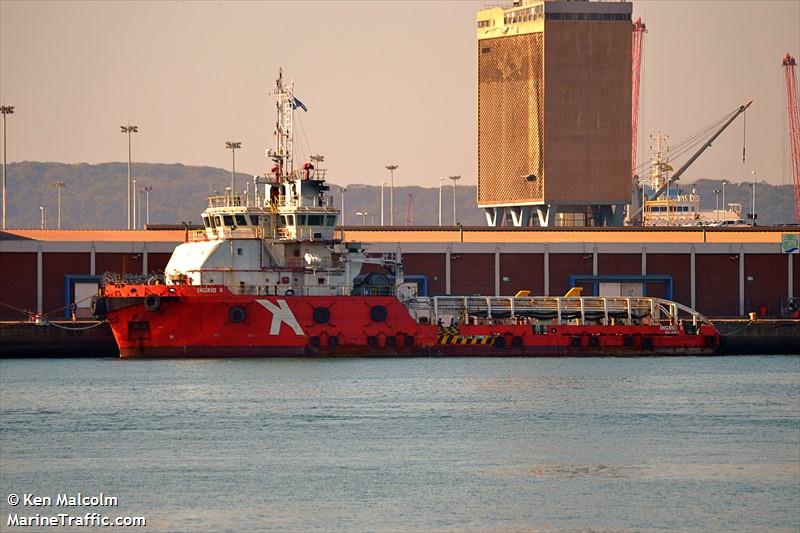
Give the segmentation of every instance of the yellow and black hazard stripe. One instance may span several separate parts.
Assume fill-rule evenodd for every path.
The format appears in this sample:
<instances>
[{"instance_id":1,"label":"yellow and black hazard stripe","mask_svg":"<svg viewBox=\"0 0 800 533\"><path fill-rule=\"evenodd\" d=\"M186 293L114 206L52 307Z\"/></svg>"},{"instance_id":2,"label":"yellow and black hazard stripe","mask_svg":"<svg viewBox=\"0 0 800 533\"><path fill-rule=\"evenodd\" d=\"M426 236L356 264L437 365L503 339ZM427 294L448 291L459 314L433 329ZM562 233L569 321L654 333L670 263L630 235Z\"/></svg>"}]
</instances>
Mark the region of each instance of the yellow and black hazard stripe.
<instances>
[{"instance_id":1,"label":"yellow and black hazard stripe","mask_svg":"<svg viewBox=\"0 0 800 533\"><path fill-rule=\"evenodd\" d=\"M454 335L438 335L438 344L443 345L484 345L493 343L495 336L491 335L468 336Z\"/></svg>"},{"instance_id":2,"label":"yellow and black hazard stripe","mask_svg":"<svg viewBox=\"0 0 800 533\"><path fill-rule=\"evenodd\" d=\"M458 326L450 326L446 327L442 326L439 326L439 336L455 336L459 335L460 331Z\"/></svg>"}]
</instances>

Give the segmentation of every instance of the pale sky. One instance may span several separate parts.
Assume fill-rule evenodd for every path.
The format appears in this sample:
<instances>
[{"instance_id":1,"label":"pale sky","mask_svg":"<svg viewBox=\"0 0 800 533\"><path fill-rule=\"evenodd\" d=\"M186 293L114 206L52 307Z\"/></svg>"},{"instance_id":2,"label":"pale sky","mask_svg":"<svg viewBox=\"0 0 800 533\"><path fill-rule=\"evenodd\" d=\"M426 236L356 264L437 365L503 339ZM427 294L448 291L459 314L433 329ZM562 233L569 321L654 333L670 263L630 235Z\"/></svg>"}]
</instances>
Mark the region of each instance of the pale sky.
<instances>
[{"instance_id":1,"label":"pale sky","mask_svg":"<svg viewBox=\"0 0 800 533\"><path fill-rule=\"evenodd\" d=\"M15 106L15 114L8 117L8 161L106 162L127 160L127 139L118 126L131 123L140 126L133 142L133 161L230 167L230 152L223 147L226 140L242 141L243 147L236 155L237 171L255 174L268 170L264 149L273 145L274 100L270 93L280 65L310 112L299 114L298 159L316 152L324 155L332 184L362 183L376 185L389 178L384 165L397 163L396 185L437 186L439 177L461 174L467 184L476 180L476 12L491 1L257 2L97 2L0 0L0 104ZM785 52L800 56L800 1L700 1L642 0L634 2L634 18L641 15L648 27L644 49L644 80L640 134L646 151L650 130L663 130L675 144L753 98L747 117L747 163L741 163L742 122L739 118L685 175L684 182L704 178L751 179L751 170L757 170L759 179L775 184L791 183L786 142L786 101L781 60Z\"/></svg>"}]
</instances>

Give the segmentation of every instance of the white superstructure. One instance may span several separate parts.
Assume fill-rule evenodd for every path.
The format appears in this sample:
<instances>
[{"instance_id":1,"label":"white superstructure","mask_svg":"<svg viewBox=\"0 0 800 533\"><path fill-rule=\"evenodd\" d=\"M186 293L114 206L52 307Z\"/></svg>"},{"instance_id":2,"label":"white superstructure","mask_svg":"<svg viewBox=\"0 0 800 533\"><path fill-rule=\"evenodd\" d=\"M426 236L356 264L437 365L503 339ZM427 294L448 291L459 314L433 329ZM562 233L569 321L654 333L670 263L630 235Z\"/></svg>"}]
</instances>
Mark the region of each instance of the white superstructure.
<instances>
[{"instance_id":1,"label":"white superstructure","mask_svg":"<svg viewBox=\"0 0 800 533\"><path fill-rule=\"evenodd\" d=\"M208 206L202 215L205 229L191 234L187 242L177 247L165 270L166 284L224 285L241 294L282 294L325 295L349 293L365 257L357 245L345 246L333 240L339 212L334 206L325 181L325 170L316 168L310 163L305 163L301 169L294 169L292 130L294 108L300 103L294 96L292 85L285 86L281 72L276 82L277 120L275 129L276 147L266 152L273 165L269 173L254 178L254 194L241 196L229 190L223 195L210 197Z\"/></svg>"}]
</instances>

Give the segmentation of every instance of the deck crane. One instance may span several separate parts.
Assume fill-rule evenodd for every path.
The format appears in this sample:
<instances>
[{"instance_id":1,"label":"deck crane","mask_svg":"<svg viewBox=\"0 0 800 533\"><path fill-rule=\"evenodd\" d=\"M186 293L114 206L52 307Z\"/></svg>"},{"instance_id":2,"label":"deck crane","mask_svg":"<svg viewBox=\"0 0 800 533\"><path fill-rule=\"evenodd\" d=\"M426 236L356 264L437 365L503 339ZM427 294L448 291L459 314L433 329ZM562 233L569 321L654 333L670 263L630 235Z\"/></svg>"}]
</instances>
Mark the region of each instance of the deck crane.
<instances>
[{"instance_id":1,"label":"deck crane","mask_svg":"<svg viewBox=\"0 0 800 533\"><path fill-rule=\"evenodd\" d=\"M661 196L674 182L676 182L689 167L721 134L738 116L746 111L752 103L751 100L738 108L711 137L711 138L702 145L663 185L656 190L650 198L651 201ZM644 206L644 199L642 205L629 216L632 219L640 214Z\"/></svg>"},{"instance_id":2,"label":"deck crane","mask_svg":"<svg viewBox=\"0 0 800 533\"><path fill-rule=\"evenodd\" d=\"M792 173L793 177L795 200L795 216L796 222L800 222L800 117L798 110L797 80L795 70L796 60L788 53L786 53L781 64L785 67L785 79L788 114L789 138L791 150Z\"/></svg>"}]
</instances>

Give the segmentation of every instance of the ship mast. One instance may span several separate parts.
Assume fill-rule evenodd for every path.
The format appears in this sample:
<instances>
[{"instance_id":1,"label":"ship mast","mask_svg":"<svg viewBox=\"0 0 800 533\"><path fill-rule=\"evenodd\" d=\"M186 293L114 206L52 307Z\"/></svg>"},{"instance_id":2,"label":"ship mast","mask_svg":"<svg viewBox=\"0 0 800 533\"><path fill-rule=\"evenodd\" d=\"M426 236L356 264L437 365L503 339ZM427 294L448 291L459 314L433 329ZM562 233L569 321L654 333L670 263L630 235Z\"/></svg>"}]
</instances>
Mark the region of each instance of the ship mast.
<instances>
[{"instance_id":1,"label":"ship mast","mask_svg":"<svg viewBox=\"0 0 800 533\"><path fill-rule=\"evenodd\" d=\"M650 147L654 154L651 160L651 187L655 192L665 186L669 180L668 172L673 170L668 161L668 156L669 150L666 143L668 135L660 131L656 131L651 134L652 143Z\"/></svg>"},{"instance_id":2,"label":"ship mast","mask_svg":"<svg viewBox=\"0 0 800 533\"><path fill-rule=\"evenodd\" d=\"M293 93L293 83L284 86L282 70L281 67L275 86L276 106L277 116L275 130L275 150L267 150L267 157L273 160L279 168L278 181L293 174L293 112L295 104Z\"/></svg>"}]
</instances>

